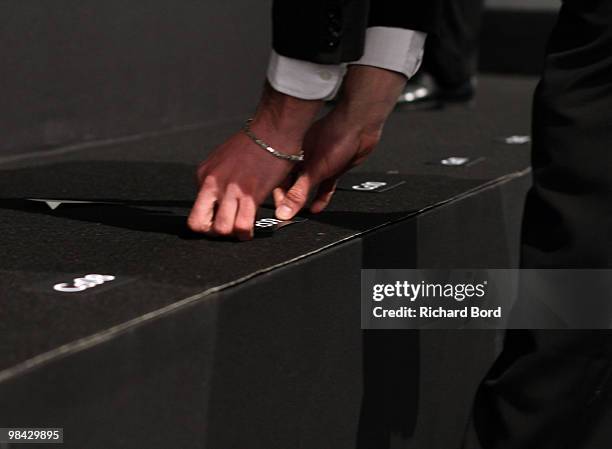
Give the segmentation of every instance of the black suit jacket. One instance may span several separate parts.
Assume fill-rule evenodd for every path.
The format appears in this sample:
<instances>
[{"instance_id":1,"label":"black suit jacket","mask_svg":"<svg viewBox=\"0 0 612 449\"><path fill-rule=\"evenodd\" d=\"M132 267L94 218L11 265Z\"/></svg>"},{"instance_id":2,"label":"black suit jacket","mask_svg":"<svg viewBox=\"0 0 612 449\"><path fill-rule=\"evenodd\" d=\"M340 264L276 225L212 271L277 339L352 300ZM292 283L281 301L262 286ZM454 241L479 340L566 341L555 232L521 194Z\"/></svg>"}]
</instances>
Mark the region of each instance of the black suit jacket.
<instances>
[{"instance_id":1,"label":"black suit jacket","mask_svg":"<svg viewBox=\"0 0 612 449\"><path fill-rule=\"evenodd\" d=\"M285 56L323 64L336 64L359 59L364 51L365 31L368 26L385 26L412 29L432 33L436 33L439 13L443 0L273 0L273 46L276 52Z\"/></svg>"}]
</instances>

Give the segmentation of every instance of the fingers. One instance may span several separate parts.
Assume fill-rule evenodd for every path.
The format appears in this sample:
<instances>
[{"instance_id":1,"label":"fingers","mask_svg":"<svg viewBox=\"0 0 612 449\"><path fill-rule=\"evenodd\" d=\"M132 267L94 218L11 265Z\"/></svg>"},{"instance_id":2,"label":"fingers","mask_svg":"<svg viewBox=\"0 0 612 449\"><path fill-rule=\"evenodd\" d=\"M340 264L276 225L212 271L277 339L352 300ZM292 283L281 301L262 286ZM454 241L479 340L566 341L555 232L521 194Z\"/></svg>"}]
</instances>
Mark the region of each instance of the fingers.
<instances>
[{"instance_id":1,"label":"fingers","mask_svg":"<svg viewBox=\"0 0 612 449\"><path fill-rule=\"evenodd\" d=\"M331 178L324 181L320 184L315 198L309 210L313 213L320 213L327 207L331 200L335 192L338 181L338 178Z\"/></svg>"},{"instance_id":2,"label":"fingers","mask_svg":"<svg viewBox=\"0 0 612 449\"><path fill-rule=\"evenodd\" d=\"M238 188L227 188L223 194L206 178L203 183L193 208L188 219L188 224L191 230L213 236L234 236L241 240L249 240L253 238L257 205L254 199L247 195L242 194ZM292 218L305 206L314 183L309 173L302 173L291 187L292 177L288 177L282 184L273 191L277 219L288 220ZM337 177L322 182L319 187L315 198L310 210L314 213L319 213L327 207L336 189Z\"/></svg>"},{"instance_id":3,"label":"fingers","mask_svg":"<svg viewBox=\"0 0 612 449\"><path fill-rule=\"evenodd\" d=\"M241 240L248 240L252 239L257 206L256 202L251 198L242 194L239 189L230 186L226 189L222 197L212 183L205 181L202 186L188 219L188 226L192 231L206 234L210 236L234 236Z\"/></svg>"},{"instance_id":4,"label":"fingers","mask_svg":"<svg viewBox=\"0 0 612 449\"><path fill-rule=\"evenodd\" d=\"M283 201L288 190L289 190L295 179L295 175L291 174L285 178L281 185L274 189L272 193L275 206L277 209L281 205Z\"/></svg>"},{"instance_id":5,"label":"fingers","mask_svg":"<svg viewBox=\"0 0 612 449\"><path fill-rule=\"evenodd\" d=\"M298 178L294 185L287 190L285 186L277 188L273 193L276 207L276 218L286 220L293 218L305 205L308 199L310 191L314 183L311 176L307 173L303 173ZM311 213L318 213L324 210L329 204L335 192L339 177L335 176L320 183L316 195L310 208Z\"/></svg>"},{"instance_id":6,"label":"fingers","mask_svg":"<svg viewBox=\"0 0 612 449\"><path fill-rule=\"evenodd\" d=\"M309 193L312 187L312 183L310 177L307 173L303 173L298 178L291 188L287 192L281 200L276 209L276 218L283 220L288 220L294 217L304 206L308 199Z\"/></svg>"},{"instance_id":7,"label":"fingers","mask_svg":"<svg viewBox=\"0 0 612 449\"><path fill-rule=\"evenodd\" d=\"M210 232L212 227L215 206L217 201L217 190L211 185L203 182L197 198L188 218L188 225L191 231L205 233Z\"/></svg>"},{"instance_id":8,"label":"fingers","mask_svg":"<svg viewBox=\"0 0 612 449\"><path fill-rule=\"evenodd\" d=\"M272 191L275 208L281 207L280 206L285 197L286 191L287 189L283 187L277 187Z\"/></svg>"},{"instance_id":9,"label":"fingers","mask_svg":"<svg viewBox=\"0 0 612 449\"><path fill-rule=\"evenodd\" d=\"M236 220L234 226L235 233L238 238L243 241L252 239L254 231L253 231L257 208L257 206L253 200L249 198L240 198L238 202L238 212L236 216Z\"/></svg>"},{"instance_id":10,"label":"fingers","mask_svg":"<svg viewBox=\"0 0 612 449\"><path fill-rule=\"evenodd\" d=\"M297 179L303 165L299 164L294 167L294 168L287 176L278 187L274 189L272 193L275 206L276 209L281 205L288 191Z\"/></svg>"},{"instance_id":11,"label":"fingers","mask_svg":"<svg viewBox=\"0 0 612 449\"><path fill-rule=\"evenodd\" d=\"M229 236L233 234L238 206L238 198L232 195L228 192L221 201L218 209L214 217L212 228L212 234L219 236Z\"/></svg>"}]
</instances>

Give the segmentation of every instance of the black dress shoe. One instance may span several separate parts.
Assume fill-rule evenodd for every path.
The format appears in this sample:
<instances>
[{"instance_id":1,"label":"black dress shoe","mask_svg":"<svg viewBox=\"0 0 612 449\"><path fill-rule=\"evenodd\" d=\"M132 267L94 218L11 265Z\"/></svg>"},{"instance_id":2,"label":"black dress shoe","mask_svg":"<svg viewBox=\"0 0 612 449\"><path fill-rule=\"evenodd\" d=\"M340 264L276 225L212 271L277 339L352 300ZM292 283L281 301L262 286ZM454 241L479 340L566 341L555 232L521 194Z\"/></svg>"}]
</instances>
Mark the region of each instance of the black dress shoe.
<instances>
[{"instance_id":1,"label":"black dress shoe","mask_svg":"<svg viewBox=\"0 0 612 449\"><path fill-rule=\"evenodd\" d=\"M462 84L455 86L439 86L429 74L419 74L408 81L404 90L399 97L397 102L402 108L413 109L438 109L443 107L449 103L470 103L473 99L475 95L475 79L473 78Z\"/></svg>"}]
</instances>

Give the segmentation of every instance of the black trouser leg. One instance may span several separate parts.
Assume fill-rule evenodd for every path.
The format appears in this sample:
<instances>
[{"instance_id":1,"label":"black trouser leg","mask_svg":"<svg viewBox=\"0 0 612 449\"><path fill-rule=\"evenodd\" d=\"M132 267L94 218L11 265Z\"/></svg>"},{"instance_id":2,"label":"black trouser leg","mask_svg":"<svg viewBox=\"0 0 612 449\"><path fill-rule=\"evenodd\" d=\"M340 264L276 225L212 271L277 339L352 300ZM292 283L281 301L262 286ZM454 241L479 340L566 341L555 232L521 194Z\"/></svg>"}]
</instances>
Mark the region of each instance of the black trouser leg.
<instances>
[{"instance_id":1,"label":"black trouser leg","mask_svg":"<svg viewBox=\"0 0 612 449\"><path fill-rule=\"evenodd\" d=\"M464 84L475 74L478 45L478 41L481 25L484 0L450 0L445 3L440 28L440 36L429 36L426 42L423 65L423 69L433 76L436 82L443 87L454 87Z\"/></svg>"},{"instance_id":2,"label":"black trouser leg","mask_svg":"<svg viewBox=\"0 0 612 449\"><path fill-rule=\"evenodd\" d=\"M523 227L522 266L526 268L612 268L612 3L606 0L566 0L549 45L544 75L537 89L534 102L533 147L534 185L528 196ZM609 330L573 331L514 330L507 333L503 352L480 386L475 402L471 422L466 435L465 448L507 449L612 448L612 334ZM603 300L610 301L611 293L602 291Z\"/></svg>"}]
</instances>

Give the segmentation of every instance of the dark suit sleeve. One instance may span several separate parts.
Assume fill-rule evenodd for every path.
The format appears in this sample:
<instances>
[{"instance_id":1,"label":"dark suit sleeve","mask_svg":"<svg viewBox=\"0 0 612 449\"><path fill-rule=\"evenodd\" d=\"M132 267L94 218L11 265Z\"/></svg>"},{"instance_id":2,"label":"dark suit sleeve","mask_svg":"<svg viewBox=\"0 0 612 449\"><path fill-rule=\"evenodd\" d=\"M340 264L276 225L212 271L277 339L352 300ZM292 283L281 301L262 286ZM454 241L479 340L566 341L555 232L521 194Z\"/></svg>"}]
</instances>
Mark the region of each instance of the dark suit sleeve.
<instances>
[{"instance_id":1,"label":"dark suit sleeve","mask_svg":"<svg viewBox=\"0 0 612 449\"><path fill-rule=\"evenodd\" d=\"M439 17L442 5L444 0L371 0L370 7L368 26L381 26L403 28L426 32L430 34L436 34L439 23Z\"/></svg>"},{"instance_id":2,"label":"dark suit sleeve","mask_svg":"<svg viewBox=\"0 0 612 449\"><path fill-rule=\"evenodd\" d=\"M440 6L444 0L273 0L273 47L277 53L293 58L324 64L334 64L357 60L362 56L365 40L365 31L368 26L386 26L417 30L432 33L436 31Z\"/></svg>"}]
</instances>

